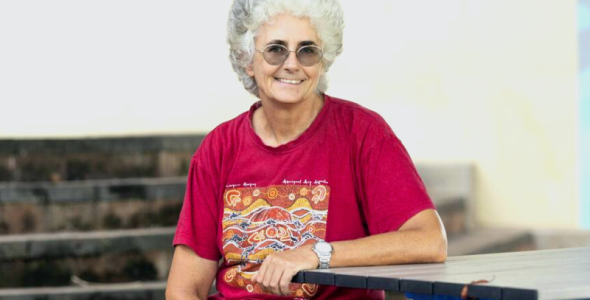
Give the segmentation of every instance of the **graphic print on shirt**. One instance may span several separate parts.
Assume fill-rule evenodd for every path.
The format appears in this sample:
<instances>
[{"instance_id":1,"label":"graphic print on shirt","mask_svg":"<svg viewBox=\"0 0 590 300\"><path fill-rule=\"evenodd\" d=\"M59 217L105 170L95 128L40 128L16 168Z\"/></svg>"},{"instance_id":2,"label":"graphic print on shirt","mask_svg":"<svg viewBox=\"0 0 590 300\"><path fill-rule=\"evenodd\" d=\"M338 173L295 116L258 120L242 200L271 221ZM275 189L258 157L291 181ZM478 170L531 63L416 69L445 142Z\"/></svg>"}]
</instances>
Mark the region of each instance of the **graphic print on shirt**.
<instances>
[{"instance_id":1,"label":"graphic print on shirt","mask_svg":"<svg viewBox=\"0 0 590 300\"><path fill-rule=\"evenodd\" d=\"M295 248L307 244L312 244L325 238L330 190L328 185L277 185L265 187L253 187L227 188L224 193L223 238L223 250L225 263L228 267L224 269L223 279L232 286L241 288L253 293L266 293L256 284L251 281L251 277L256 273L265 257L271 253ZM311 284L290 284L290 289L294 297L307 298L313 296L317 291L317 285Z\"/></svg>"}]
</instances>

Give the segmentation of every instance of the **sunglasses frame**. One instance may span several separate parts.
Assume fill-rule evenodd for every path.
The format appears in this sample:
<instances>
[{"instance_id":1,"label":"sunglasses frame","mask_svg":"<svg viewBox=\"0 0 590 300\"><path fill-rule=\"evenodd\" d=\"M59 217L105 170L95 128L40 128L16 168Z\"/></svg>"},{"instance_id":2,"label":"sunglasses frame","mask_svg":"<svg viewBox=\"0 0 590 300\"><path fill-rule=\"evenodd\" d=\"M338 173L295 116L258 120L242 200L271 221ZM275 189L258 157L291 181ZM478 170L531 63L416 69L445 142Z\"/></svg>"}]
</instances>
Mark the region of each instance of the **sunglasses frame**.
<instances>
[{"instance_id":1,"label":"sunglasses frame","mask_svg":"<svg viewBox=\"0 0 590 300\"><path fill-rule=\"evenodd\" d=\"M307 45L299 47L297 50L289 50L286 46L279 44L270 44L266 46L265 45L264 50L260 50L256 49L256 51L260 52L263 56L264 60L271 65L277 66L283 64L288 58L291 52L295 52L298 62L302 65L308 67L315 65L321 61L323 57L324 53L321 47L320 47L316 45ZM303 64L299 57L299 51L300 51L305 48L315 48L319 49L320 56L317 62L314 63L310 65L307 65ZM275 47L273 46L277 46L282 48L286 50L287 55L285 55L283 60L280 63L274 64L268 61L265 55L264 55L268 48L271 47Z\"/></svg>"}]
</instances>

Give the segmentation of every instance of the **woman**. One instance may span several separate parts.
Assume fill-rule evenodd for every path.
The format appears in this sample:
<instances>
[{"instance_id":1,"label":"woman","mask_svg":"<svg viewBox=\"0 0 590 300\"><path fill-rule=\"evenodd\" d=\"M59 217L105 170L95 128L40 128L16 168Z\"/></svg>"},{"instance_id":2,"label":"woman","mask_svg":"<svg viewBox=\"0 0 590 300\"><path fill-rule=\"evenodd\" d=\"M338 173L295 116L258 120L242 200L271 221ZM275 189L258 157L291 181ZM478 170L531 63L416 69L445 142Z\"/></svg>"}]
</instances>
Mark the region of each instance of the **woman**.
<instances>
[{"instance_id":1,"label":"woman","mask_svg":"<svg viewBox=\"0 0 590 300\"><path fill-rule=\"evenodd\" d=\"M217 127L206 137L191 161L186 195L174 241L175 249L167 290L167 299L206 299L214 278L219 292L208 299L384 299L383 291L341 288L308 284L290 284L292 276L305 269L426 262L443 262L446 258L446 239L443 226L406 151L384 120L377 114L354 103L326 95L326 73L337 55L341 52L343 23L341 7L336 0L235 0L229 16L228 35L232 63L246 89L260 99L249 111Z\"/></svg>"}]
</instances>

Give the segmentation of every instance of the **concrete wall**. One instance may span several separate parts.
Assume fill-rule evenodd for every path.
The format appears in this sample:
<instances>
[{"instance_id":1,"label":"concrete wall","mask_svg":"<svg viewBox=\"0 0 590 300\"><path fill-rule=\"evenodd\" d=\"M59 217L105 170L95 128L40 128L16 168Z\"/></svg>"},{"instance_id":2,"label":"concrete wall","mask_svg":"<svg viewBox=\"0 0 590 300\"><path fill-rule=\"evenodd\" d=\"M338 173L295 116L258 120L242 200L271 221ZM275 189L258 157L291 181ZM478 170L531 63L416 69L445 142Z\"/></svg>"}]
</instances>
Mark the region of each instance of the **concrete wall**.
<instances>
[{"instance_id":1,"label":"concrete wall","mask_svg":"<svg viewBox=\"0 0 590 300\"><path fill-rule=\"evenodd\" d=\"M422 162L474 162L476 169L477 222L483 225L574 228L579 226L577 167L577 56L576 1L493 0L409 1L375 0L368 3L351 0L343 0L346 18L345 51L332 68L330 94L358 102L381 113L404 142L415 160ZM195 1L102 1L89 3L70 0L21 2L15 0L0 2L0 38L7 45L0 50L0 81L5 85L0 91L2 106L9 105L11 113L0 118L0 137L56 137L195 132L204 132L245 110L254 100L242 89L227 60L225 25L229 1L210 2L206 8Z\"/></svg>"},{"instance_id":2,"label":"concrete wall","mask_svg":"<svg viewBox=\"0 0 590 300\"><path fill-rule=\"evenodd\" d=\"M355 12L348 20L347 50L332 71L334 82L344 83L334 87L334 93L360 101L382 113L405 143L416 160L423 161L469 160L475 162L477 171L476 185L477 215L480 224L491 225L535 227L577 227L576 154L576 63L575 1L417 1L412 4L383 1L381 8L371 12L371 19L366 19L362 3L346 2L347 12ZM378 46L384 55L363 56L362 52L367 46L385 39L386 43Z\"/></svg>"}]
</instances>

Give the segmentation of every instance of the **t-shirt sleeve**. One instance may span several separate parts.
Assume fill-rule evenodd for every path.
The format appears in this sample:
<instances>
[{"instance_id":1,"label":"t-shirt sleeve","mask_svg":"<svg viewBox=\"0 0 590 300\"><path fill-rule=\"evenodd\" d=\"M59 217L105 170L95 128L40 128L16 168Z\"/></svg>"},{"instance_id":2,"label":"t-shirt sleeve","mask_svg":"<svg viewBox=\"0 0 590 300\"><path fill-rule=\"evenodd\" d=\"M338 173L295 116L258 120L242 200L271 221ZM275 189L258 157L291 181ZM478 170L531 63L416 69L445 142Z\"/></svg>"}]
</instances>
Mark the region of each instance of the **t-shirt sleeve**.
<instances>
[{"instance_id":1,"label":"t-shirt sleeve","mask_svg":"<svg viewBox=\"0 0 590 300\"><path fill-rule=\"evenodd\" d=\"M424 184L419 176L413 163L405 148L395 135L392 133L367 151L363 160L361 179L361 193L363 209L370 234L376 234L398 230L405 222L418 213L426 209L436 209L427 193Z\"/></svg>"},{"instance_id":2,"label":"t-shirt sleeve","mask_svg":"<svg viewBox=\"0 0 590 300\"><path fill-rule=\"evenodd\" d=\"M210 175L203 167L199 165L196 158L193 158L190 166L184 200L179 219L173 242L174 246L181 244L188 246L198 255L203 258L211 260L219 260L221 255L217 246L218 218L217 202L215 196L215 188Z\"/></svg>"}]
</instances>

